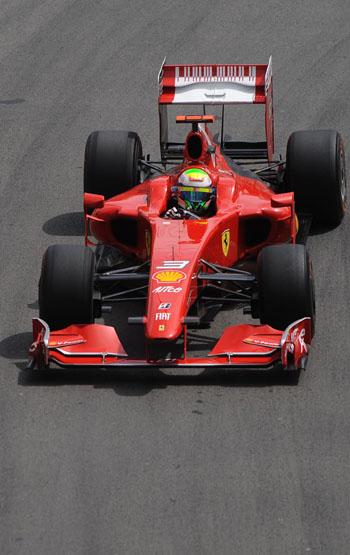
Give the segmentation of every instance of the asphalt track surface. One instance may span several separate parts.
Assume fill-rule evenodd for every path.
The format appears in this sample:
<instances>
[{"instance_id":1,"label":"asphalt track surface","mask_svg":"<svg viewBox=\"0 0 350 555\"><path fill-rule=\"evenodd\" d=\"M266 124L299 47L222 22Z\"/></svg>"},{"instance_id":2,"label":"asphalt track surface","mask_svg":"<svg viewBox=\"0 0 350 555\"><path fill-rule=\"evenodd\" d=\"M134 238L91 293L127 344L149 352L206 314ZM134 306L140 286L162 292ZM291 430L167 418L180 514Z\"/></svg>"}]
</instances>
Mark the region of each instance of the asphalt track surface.
<instances>
[{"instance_id":1,"label":"asphalt track surface","mask_svg":"<svg viewBox=\"0 0 350 555\"><path fill-rule=\"evenodd\" d=\"M350 150L349 51L349 1L297 1L175 2L71 1L2 0L0 8L0 83L1 199L0 238L1 329L0 550L2 554L245 554L348 554L350 541L349 502L350 419L349 214L339 228L312 235L307 242L313 259L317 292L317 330L308 367L297 385L267 374L197 373L166 375L161 372L81 375L76 373L33 378L23 372L31 337L31 318L37 314L37 286L42 254L51 243L83 243L82 192L82 166L85 141L91 130L112 128L138 130L146 151L157 157L157 73L165 53L170 63L264 63L273 55L276 150L284 153L288 135L296 129L334 128L341 132ZM244 125L254 137L262 128L251 114ZM213 330L218 336L231 316L226 313Z\"/></svg>"}]
</instances>

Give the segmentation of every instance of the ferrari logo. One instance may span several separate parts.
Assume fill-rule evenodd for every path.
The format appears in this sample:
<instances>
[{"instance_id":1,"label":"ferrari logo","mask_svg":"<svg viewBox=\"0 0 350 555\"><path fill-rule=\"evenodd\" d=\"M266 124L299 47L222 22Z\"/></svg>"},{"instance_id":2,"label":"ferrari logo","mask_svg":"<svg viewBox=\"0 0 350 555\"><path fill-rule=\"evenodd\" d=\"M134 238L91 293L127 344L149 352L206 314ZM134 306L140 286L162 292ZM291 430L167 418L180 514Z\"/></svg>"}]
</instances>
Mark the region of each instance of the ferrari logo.
<instances>
[{"instance_id":1,"label":"ferrari logo","mask_svg":"<svg viewBox=\"0 0 350 555\"><path fill-rule=\"evenodd\" d=\"M150 255L151 245L151 239L150 232L147 228L145 231L145 242L147 254L148 257Z\"/></svg>"},{"instance_id":2,"label":"ferrari logo","mask_svg":"<svg viewBox=\"0 0 350 555\"><path fill-rule=\"evenodd\" d=\"M159 325L159 331L164 331L165 330L165 326L163 325Z\"/></svg>"},{"instance_id":3,"label":"ferrari logo","mask_svg":"<svg viewBox=\"0 0 350 555\"><path fill-rule=\"evenodd\" d=\"M230 230L228 229L222 233L222 249L225 256L227 256L229 250L230 242Z\"/></svg>"}]
</instances>

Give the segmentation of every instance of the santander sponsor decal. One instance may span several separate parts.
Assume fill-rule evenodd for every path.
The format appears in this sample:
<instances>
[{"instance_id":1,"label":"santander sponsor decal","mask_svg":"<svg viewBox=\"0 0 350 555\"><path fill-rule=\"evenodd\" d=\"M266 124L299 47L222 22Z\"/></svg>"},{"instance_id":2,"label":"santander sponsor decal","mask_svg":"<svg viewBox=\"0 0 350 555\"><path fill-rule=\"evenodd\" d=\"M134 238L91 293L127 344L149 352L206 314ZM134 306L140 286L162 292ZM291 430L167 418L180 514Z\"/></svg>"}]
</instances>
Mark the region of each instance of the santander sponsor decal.
<instances>
[{"instance_id":1,"label":"santander sponsor decal","mask_svg":"<svg viewBox=\"0 0 350 555\"><path fill-rule=\"evenodd\" d=\"M52 348L56 347L67 346L71 346L80 344L85 343L88 341L83 339L82 339L80 339L75 340L68 340L58 341L50 340L49 345L49 347L53 347Z\"/></svg>"}]
</instances>

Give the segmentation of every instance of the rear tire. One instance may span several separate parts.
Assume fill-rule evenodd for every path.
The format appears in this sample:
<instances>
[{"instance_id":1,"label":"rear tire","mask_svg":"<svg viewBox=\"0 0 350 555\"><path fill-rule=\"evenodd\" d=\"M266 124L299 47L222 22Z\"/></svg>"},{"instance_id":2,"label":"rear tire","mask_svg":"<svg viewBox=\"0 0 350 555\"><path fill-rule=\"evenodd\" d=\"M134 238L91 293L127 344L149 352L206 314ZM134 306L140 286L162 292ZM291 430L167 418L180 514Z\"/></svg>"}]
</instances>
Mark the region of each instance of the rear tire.
<instances>
[{"instance_id":1,"label":"rear tire","mask_svg":"<svg viewBox=\"0 0 350 555\"><path fill-rule=\"evenodd\" d=\"M43 256L42 269L39 284L39 305L40 317L47 322L51 330L56 330L64 328L72 324L88 324L94 322L93 309L93 288L95 259L94 254L88 247L77 245L55 245L48 248Z\"/></svg>"},{"instance_id":2,"label":"rear tire","mask_svg":"<svg viewBox=\"0 0 350 555\"><path fill-rule=\"evenodd\" d=\"M276 245L268 246L262 249L258 258L258 288L260 312L260 319L262 324L267 324L276 329L283 330L295 321L305 317L311 317L312 334L314 333L315 321L315 302L311 260L304 245L289 244L287 245Z\"/></svg>"},{"instance_id":3,"label":"rear tire","mask_svg":"<svg viewBox=\"0 0 350 555\"><path fill-rule=\"evenodd\" d=\"M287 146L285 183L287 191L294 191L297 212L312 214L314 223L329 225L339 225L343 218L346 208L346 186L345 157L343 141L339 133L333 130L310 130L294 132L290 137Z\"/></svg>"},{"instance_id":4,"label":"rear tire","mask_svg":"<svg viewBox=\"0 0 350 555\"><path fill-rule=\"evenodd\" d=\"M85 152L84 167L84 192L105 195L103 196L107 199L126 191L137 185L139 178L138 161L142 156L142 148L141 141L137 133L129 131L95 131L90 134L87 140Z\"/></svg>"}]
</instances>

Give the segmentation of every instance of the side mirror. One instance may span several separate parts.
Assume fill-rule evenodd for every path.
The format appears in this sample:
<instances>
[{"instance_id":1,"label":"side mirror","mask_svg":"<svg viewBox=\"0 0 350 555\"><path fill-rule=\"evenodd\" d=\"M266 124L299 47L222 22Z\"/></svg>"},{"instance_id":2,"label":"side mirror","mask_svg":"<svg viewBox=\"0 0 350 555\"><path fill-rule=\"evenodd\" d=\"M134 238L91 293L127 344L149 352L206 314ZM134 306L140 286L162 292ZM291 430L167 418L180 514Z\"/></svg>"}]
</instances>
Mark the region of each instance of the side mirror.
<instances>
[{"instance_id":1,"label":"side mirror","mask_svg":"<svg viewBox=\"0 0 350 555\"><path fill-rule=\"evenodd\" d=\"M84 211L86 212L90 210L92 210L96 208L101 208L104 206L105 198L103 195L101 195L90 193L84 193Z\"/></svg>"}]
</instances>

